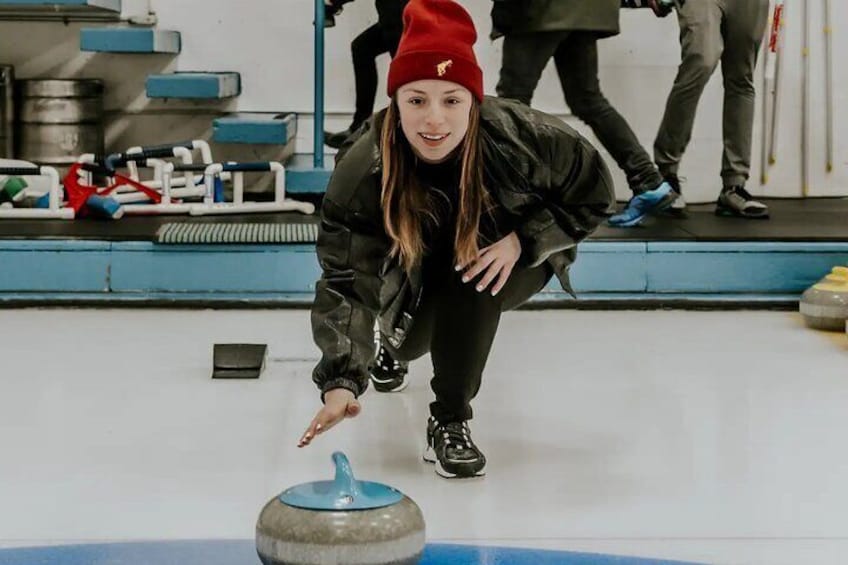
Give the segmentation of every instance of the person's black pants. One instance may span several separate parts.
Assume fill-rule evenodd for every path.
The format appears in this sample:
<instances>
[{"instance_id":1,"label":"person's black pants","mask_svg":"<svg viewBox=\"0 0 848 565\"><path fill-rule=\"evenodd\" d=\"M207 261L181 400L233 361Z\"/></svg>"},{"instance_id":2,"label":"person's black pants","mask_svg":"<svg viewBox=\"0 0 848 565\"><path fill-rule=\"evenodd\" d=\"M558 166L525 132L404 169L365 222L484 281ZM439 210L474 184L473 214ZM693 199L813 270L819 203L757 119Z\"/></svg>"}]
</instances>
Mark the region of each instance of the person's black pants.
<instances>
[{"instance_id":1,"label":"person's black pants","mask_svg":"<svg viewBox=\"0 0 848 565\"><path fill-rule=\"evenodd\" d=\"M382 25L378 22L365 30L354 39L351 45L352 58L353 62L356 94L354 118L350 130L355 130L366 120L370 117L373 112L378 84L378 76L376 58L384 53L389 53L393 58L397 49L400 38L385 31Z\"/></svg>"},{"instance_id":2,"label":"person's black pants","mask_svg":"<svg viewBox=\"0 0 848 565\"><path fill-rule=\"evenodd\" d=\"M507 283L497 296L491 296L491 288L477 293L475 280L465 283L461 282L462 273L456 272L450 258L430 257L424 261L423 295L407 338L399 349L392 348L383 339L383 345L396 360L410 361L430 352L434 371L431 386L436 398L430 406L431 415L442 423L472 419L471 401L479 391L483 373L499 324L501 313L519 306L543 288L552 277L552 269L546 264L533 268L515 267Z\"/></svg>"},{"instance_id":3,"label":"person's black pants","mask_svg":"<svg viewBox=\"0 0 848 565\"><path fill-rule=\"evenodd\" d=\"M506 35L504 40L502 62L499 82L496 88L499 97L516 99L529 106L543 71L549 60L553 57L567 104L574 115L590 126L594 134L625 173L631 190L635 193L655 189L663 180L647 153L626 121L607 100L601 90L598 75L597 38L589 32L549 31Z\"/></svg>"}]
</instances>

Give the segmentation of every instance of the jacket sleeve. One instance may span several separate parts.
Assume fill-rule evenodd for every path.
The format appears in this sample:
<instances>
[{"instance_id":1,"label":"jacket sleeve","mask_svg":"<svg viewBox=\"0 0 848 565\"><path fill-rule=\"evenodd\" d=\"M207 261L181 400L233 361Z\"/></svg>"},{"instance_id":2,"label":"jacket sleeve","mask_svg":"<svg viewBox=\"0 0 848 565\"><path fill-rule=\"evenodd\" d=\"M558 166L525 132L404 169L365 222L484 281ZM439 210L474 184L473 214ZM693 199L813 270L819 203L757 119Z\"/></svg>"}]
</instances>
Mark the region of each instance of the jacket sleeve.
<instances>
[{"instance_id":1,"label":"jacket sleeve","mask_svg":"<svg viewBox=\"0 0 848 565\"><path fill-rule=\"evenodd\" d=\"M358 398L368 386L367 367L375 353L374 324L380 306L381 268L390 246L378 214L351 209L351 198L344 193L351 192L344 167L352 162L350 158L337 165L323 202L316 251L323 274L316 284L316 294L311 315L314 340L322 352L322 357L313 372L313 380L324 395L329 389L340 388L350 389ZM375 191L375 198L379 198L379 192Z\"/></svg>"},{"instance_id":2,"label":"jacket sleeve","mask_svg":"<svg viewBox=\"0 0 848 565\"><path fill-rule=\"evenodd\" d=\"M523 260L531 266L537 266L546 260L551 254L574 247L594 231L614 210L615 198L613 182L608 169L599 152L583 137L563 123L555 123L556 117L538 125L539 167L545 170L532 176L536 179L544 179L543 186L534 187L542 193L542 202L524 220L518 227L517 234L522 243Z\"/></svg>"}]
</instances>

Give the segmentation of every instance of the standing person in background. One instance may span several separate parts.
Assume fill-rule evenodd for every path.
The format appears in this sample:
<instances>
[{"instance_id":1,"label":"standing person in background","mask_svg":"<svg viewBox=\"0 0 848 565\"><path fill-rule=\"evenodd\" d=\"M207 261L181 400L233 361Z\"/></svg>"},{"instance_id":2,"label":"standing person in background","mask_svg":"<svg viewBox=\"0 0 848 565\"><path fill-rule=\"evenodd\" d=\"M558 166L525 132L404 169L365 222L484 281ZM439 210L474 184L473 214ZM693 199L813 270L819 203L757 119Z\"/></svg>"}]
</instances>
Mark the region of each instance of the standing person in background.
<instances>
[{"instance_id":1,"label":"standing person in background","mask_svg":"<svg viewBox=\"0 0 848 565\"><path fill-rule=\"evenodd\" d=\"M397 49L402 31L402 13L409 0L376 0L375 5L378 15L378 21L358 35L351 44L351 52L354 70L355 88L355 111L351 125L345 131L334 133L325 132L325 143L332 148L340 148L348 138L373 112L378 84L378 76L376 58L387 52L393 58ZM343 5L354 0L325 0L326 12L329 21L334 21L335 16L341 13Z\"/></svg>"},{"instance_id":2,"label":"standing person in background","mask_svg":"<svg viewBox=\"0 0 848 565\"><path fill-rule=\"evenodd\" d=\"M691 137L697 108L703 90L720 62L722 69L724 91L723 126L722 189L717 201L716 214L748 218L766 219L769 215L767 206L753 199L744 187L749 177L755 102L754 74L759 48L767 25L769 0L691 0L677 8L680 31L681 61L654 146L654 158L665 179L680 193L679 165Z\"/></svg>"},{"instance_id":3,"label":"standing person in background","mask_svg":"<svg viewBox=\"0 0 848 565\"><path fill-rule=\"evenodd\" d=\"M529 106L542 73L549 60L553 58L566 101L572 112L588 125L625 174L633 197L623 212L610 218L610 224L622 227L637 226L647 214L660 211L672 205L676 196L670 185L666 183L625 119L616 111L602 93L599 82L597 40L619 34L619 12L623 0L495 0L492 11L493 37L504 36L503 55L497 93L500 97L516 99Z\"/></svg>"}]
</instances>

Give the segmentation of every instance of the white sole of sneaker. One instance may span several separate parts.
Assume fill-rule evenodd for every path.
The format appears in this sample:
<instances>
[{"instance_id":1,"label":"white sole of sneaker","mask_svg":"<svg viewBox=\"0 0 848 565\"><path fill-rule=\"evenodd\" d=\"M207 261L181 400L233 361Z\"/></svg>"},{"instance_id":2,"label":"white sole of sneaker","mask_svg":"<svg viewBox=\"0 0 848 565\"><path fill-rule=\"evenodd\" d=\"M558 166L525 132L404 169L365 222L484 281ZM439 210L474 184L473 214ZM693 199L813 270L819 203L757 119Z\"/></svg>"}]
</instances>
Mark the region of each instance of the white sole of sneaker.
<instances>
[{"instance_id":1,"label":"white sole of sneaker","mask_svg":"<svg viewBox=\"0 0 848 565\"><path fill-rule=\"evenodd\" d=\"M396 387L389 390L379 390L375 388L376 392L387 393L393 393L400 392L407 388L408 384L408 380L404 379L402 383ZM373 374L369 374L371 381L376 384L384 382L375 378Z\"/></svg>"},{"instance_id":2,"label":"white sole of sneaker","mask_svg":"<svg viewBox=\"0 0 848 565\"><path fill-rule=\"evenodd\" d=\"M478 472L474 475L467 476L463 475L457 475L449 472L442 466L431 447L427 446L422 457L423 461L435 465L435 472L440 476L447 479L458 479L462 480L473 479L484 477L486 473L484 469Z\"/></svg>"},{"instance_id":3,"label":"white sole of sneaker","mask_svg":"<svg viewBox=\"0 0 848 565\"><path fill-rule=\"evenodd\" d=\"M727 208L717 207L714 212L716 216L723 217L759 220L766 220L770 219L768 211L761 213L750 215L743 214Z\"/></svg>"}]
</instances>

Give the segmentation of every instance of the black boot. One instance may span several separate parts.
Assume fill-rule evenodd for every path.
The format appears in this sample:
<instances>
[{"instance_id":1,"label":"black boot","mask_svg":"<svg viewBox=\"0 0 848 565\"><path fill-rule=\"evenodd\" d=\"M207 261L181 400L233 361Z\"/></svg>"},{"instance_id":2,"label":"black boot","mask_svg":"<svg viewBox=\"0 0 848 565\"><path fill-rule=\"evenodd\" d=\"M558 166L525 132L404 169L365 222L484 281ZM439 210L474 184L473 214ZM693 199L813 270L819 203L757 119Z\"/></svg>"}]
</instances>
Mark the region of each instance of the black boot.
<instances>
[{"instance_id":1,"label":"black boot","mask_svg":"<svg viewBox=\"0 0 848 565\"><path fill-rule=\"evenodd\" d=\"M337 149L341 148L344 143L352 133L350 129L339 132L324 132L325 140L325 144L330 147Z\"/></svg>"},{"instance_id":2,"label":"black boot","mask_svg":"<svg viewBox=\"0 0 848 565\"><path fill-rule=\"evenodd\" d=\"M436 473L445 478L469 478L483 476L486 459L482 452L478 449L471 438L470 429L466 421L449 422L443 424L434 418L430 416L427 427L427 447L423 457L425 461L436 464Z\"/></svg>"},{"instance_id":3,"label":"black boot","mask_svg":"<svg viewBox=\"0 0 848 565\"><path fill-rule=\"evenodd\" d=\"M326 145L332 148L338 149L342 147L347 140L358 130L361 124L354 123L350 127L343 131L334 133L325 131L324 133Z\"/></svg>"},{"instance_id":4,"label":"black boot","mask_svg":"<svg viewBox=\"0 0 848 565\"><path fill-rule=\"evenodd\" d=\"M406 378L408 371L408 363L395 360L384 347L380 345L376 359L372 363L370 370L370 377L375 390L379 392L398 392L406 388L407 384Z\"/></svg>"}]
</instances>

